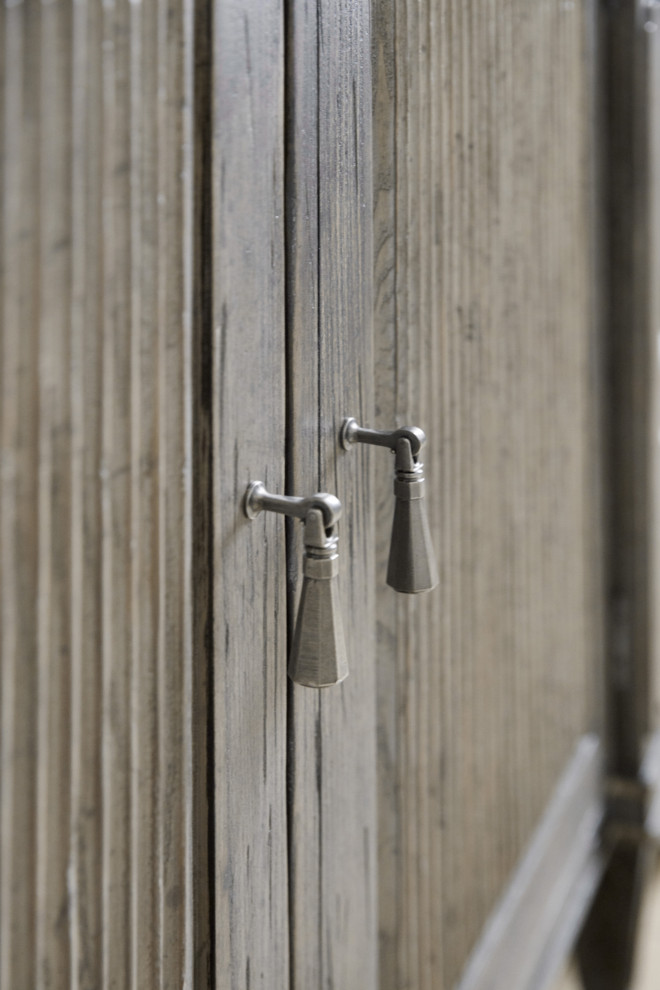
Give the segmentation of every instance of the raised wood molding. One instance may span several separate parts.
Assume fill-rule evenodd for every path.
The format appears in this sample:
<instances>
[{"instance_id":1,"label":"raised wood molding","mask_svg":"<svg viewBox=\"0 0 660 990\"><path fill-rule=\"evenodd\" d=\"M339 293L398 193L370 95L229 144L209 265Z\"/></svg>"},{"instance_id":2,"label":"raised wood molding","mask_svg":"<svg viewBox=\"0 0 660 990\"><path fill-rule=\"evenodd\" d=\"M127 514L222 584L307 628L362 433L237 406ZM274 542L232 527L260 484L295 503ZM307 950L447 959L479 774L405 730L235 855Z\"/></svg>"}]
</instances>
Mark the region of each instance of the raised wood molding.
<instances>
[{"instance_id":1,"label":"raised wood molding","mask_svg":"<svg viewBox=\"0 0 660 990\"><path fill-rule=\"evenodd\" d=\"M603 815L602 782L602 746L595 735L585 735L579 741L524 855L482 932L456 990L510 990L514 987L530 990L545 990L556 976L579 930L603 871L604 863L599 843L599 833Z\"/></svg>"}]
</instances>

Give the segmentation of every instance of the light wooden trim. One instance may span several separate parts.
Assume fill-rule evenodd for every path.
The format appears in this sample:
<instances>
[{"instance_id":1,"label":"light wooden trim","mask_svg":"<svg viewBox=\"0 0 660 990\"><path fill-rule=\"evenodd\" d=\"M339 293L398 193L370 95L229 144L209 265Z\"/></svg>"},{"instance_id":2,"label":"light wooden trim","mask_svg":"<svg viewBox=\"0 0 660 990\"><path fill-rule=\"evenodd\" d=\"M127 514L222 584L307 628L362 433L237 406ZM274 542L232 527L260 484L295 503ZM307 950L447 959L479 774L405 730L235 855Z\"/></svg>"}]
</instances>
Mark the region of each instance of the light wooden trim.
<instances>
[{"instance_id":1,"label":"light wooden trim","mask_svg":"<svg viewBox=\"0 0 660 990\"><path fill-rule=\"evenodd\" d=\"M602 747L595 735L585 735L579 741L575 751L559 781L542 819L506 890L492 913L470 958L456 990L510 990L512 986L535 990L542 990L550 985L572 945L593 897L604 866L599 846L599 831L603 816L602 783Z\"/></svg>"},{"instance_id":2,"label":"light wooden trim","mask_svg":"<svg viewBox=\"0 0 660 990\"><path fill-rule=\"evenodd\" d=\"M648 789L648 808L645 820L645 830L650 839L660 845L660 731L656 731L652 736L647 747L640 773L643 782Z\"/></svg>"}]
</instances>

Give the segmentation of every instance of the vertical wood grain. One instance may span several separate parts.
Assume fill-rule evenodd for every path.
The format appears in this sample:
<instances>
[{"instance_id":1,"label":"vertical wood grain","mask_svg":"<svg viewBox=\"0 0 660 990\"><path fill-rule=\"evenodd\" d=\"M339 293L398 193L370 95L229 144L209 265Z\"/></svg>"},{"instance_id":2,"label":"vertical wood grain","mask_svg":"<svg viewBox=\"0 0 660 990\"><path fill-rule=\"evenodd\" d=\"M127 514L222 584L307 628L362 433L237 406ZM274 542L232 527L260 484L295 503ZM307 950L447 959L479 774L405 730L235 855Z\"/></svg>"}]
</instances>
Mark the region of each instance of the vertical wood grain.
<instances>
[{"instance_id":1,"label":"vertical wood grain","mask_svg":"<svg viewBox=\"0 0 660 990\"><path fill-rule=\"evenodd\" d=\"M214 986L221 990L288 986L287 830L285 772L286 748L286 649L285 530L283 518L265 512L250 523L242 512L242 499L249 480L261 480L272 492L284 491L285 432L283 174L283 9L278 1L245 4L232 0L218 0L212 8L211 198L207 205L212 217L213 413L214 777Z\"/></svg>"},{"instance_id":2,"label":"vertical wood grain","mask_svg":"<svg viewBox=\"0 0 660 990\"><path fill-rule=\"evenodd\" d=\"M193 845L203 849L207 832L206 781L193 774L199 748L206 745L206 702L200 696L207 659L201 635L194 655L193 574L205 571L207 551L193 549L194 500L209 501L209 487L193 487L193 460L200 455L192 422L205 423L192 377L202 332L193 322L196 275L194 269L194 6L189 0L140 5L120 0L103 4L58 0L49 4L6 4L0 13L6 72L3 91L2 364L3 383L2 436L3 489L0 528L3 594L2 684L2 841L0 847L0 987L179 987L192 984L195 956L207 943L203 889L193 894Z\"/></svg>"},{"instance_id":3,"label":"vertical wood grain","mask_svg":"<svg viewBox=\"0 0 660 990\"><path fill-rule=\"evenodd\" d=\"M101 25L101 101L103 150L101 162L101 220L104 237L100 322L101 336L100 470L101 540L100 584L101 602L101 700L102 958L102 982L110 990L129 983L130 959L125 927L129 916L131 869L129 857L130 793L130 666L129 590L126 579L130 572L130 480L129 465L131 408L129 404L130 344L129 304L131 275L130 240L130 187L128 95L130 91L126 21L128 7L111 1L103 10Z\"/></svg>"},{"instance_id":4,"label":"vertical wood grain","mask_svg":"<svg viewBox=\"0 0 660 990\"><path fill-rule=\"evenodd\" d=\"M132 771L131 784L130 856L135 866L131 886L131 980L133 986L159 986L158 828L158 709L154 702L158 688L159 672L152 661L158 650L158 623L161 603L156 580L159 557L158 537L159 503L158 451L159 397L162 391L155 386L152 369L159 366L159 336L145 315L154 312L159 328L163 315L159 305L159 244L157 162L160 158L158 100L158 8L151 4L131 7L130 36L131 99L128 107L131 155L131 241L136 247L131 261L135 271L130 297L131 352L130 407L141 412L130 437L132 581L131 586L131 689L130 736Z\"/></svg>"},{"instance_id":5,"label":"vertical wood grain","mask_svg":"<svg viewBox=\"0 0 660 990\"><path fill-rule=\"evenodd\" d=\"M68 473L71 427L68 403L70 347L68 329L70 298L70 146L71 112L69 103L70 81L69 10L54 5L43 9L40 18L39 132L39 241L36 286L39 296L37 378L39 394L38 471L38 503L37 646L38 686L36 695L37 785L35 983L38 989L69 983L72 964L68 935L67 861L70 806L70 638L69 615L71 603L69 517L70 483Z\"/></svg>"},{"instance_id":6,"label":"vertical wood grain","mask_svg":"<svg viewBox=\"0 0 660 990\"><path fill-rule=\"evenodd\" d=\"M158 683L158 837L159 947L161 987L171 990L192 982L194 951L192 869L192 786L193 763L192 592L192 469L192 418L195 412L192 381L193 123L193 0L183 0L174 7L164 2L159 6L157 32L158 50L157 94L158 134L156 157L158 292L157 307L159 387L158 392L158 570L159 574Z\"/></svg>"},{"instance_id":7,"label":"vertical wood grain","mask_svg":"<svg viewBox=\"0 0 660 990\"><path fill-rule=\"evenodd\" d=\"M597 677L602 637L602 569L599 496L594 487L600 441L594 385L593 219L590 70L585 53L590 4L493 0L479 8L446 0L374 4L375 350L377 425L419 423L430 438L424 453L430 521L439 560L440 587L429 595L406 601L377 583L380 957L382 987L451 987L456 980L578 737L597 723ZM390 515L389 464L374 461L378 546L377 574L384 571Z\"/></svg>"},{"instance_id":8,"label":"vertical wood grain","mask_svg":"<svg viewBox=\"0 0 660 990\"><path fill-rule=\"evenodd\" d=\"M360 448L347 455L337 445L342 418L351 415L368 424L373 416L371 302L371 94L369 5L359 2L295 4L289 8L287 73L288 413L288 491L304 495L320 489L339 495L344 513L339 525L341 605L350 669L346 682L319 692L293 684L290 690L290 859L292 987L309 987L376 988L377 982L375 723L373 612L373 517L371 512L370 453ZM300 589L301 534L293 527L289 563L292 587Z\"/></svg>"},{"instance_id":9,"label":"vertical wood grain","mask_svg":"<svg viewBox=\"0 0 660 990\"><path fill-rule=\"evenodd\" d=\"M28 17L24 7L0 11L0 34L4 68L2 83L2 203L0 218L2 234L2 356L0 529L0 579L3 586L0 647L2 652L0 748L0 986L36 986L35 922L37 790L36 705L38 678L37 655L37 584L38 544L36 536L38 513L37 461L38 409L34 400L37 389L37 294L35 290L38 244L38 75L39 59L37 18Z\"/></svg>"},{"instance_id":10,"label":"vertical wood grain","mask_svg":"<svg viewBox=\"0 0 660 990\"><path fill-rule=\"evenodd\" d=\"M101 144L101 116L98 112L101 74L100 60L95 57L100 46L101 14L82 4L74 7L71 40L73 51L72 104L72 175L71 397L72 447L71 476L71 548L72 558L71 665L71 827L70 868L71 875L70 934L73 963L71 986L81 990L99 980L102 967L102 937L101 718L102 696L101 665L101 599L99 584L101 557L101 508L98 478L101 466L101 342L102 260L95 248L100 236L99 213L95 207L100 201L100 177L97 165Z\"/></svg>"}]
</instances>

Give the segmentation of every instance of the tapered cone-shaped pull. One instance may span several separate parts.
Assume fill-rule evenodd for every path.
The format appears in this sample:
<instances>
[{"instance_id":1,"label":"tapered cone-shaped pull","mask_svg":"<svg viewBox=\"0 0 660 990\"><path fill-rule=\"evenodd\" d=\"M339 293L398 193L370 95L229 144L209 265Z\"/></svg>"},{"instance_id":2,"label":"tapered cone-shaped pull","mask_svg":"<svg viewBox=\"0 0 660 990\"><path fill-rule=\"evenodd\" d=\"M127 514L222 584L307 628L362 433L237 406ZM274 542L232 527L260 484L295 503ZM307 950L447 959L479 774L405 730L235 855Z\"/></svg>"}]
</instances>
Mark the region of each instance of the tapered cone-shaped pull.
<instances>
[{"instance_id":1,"label":"tapered cone-shaped pull","mask_svg":"<svg viewBox=\"0 0 660 990\"><path fill-rule=\"evenodd\" d=\"M311 517L305 527L305 555L303 561L303 584L289 664L289 675L293 681L306 686L320 688L334 685L347 678L348 670L337 582L338 567L337 536L327 536L323 530L320 514L310 513Z\"/></svg>"},{"instance_id":2,"label":"tapered cone-shaped pull","mask_svg":"<svg viewBox=\"0 0 660 990\"><path fill-rule=\"evenodd\" d=\"M424 501L424 479L419 454L426 441L425 433L417 426L405 426L389 431L374 430L362 427L352 418L346 418L343 423L340 434L340 444L348 451L354 443L363 443L390 448L396 454L394 484L395 506L387 574L387 583L398 592L414 594L432 590L439 582Z\"/></svg>"},{"instance_id":3,"label":"tapered cone-shaped pull","mask_svg":"<svg viewBox=\"0 0 660 990\"><path fill-rule=\"evenodd\" d=\"M399 592L413 594L429 591L438 584L438 576L424 500L424 480L420 470L410 472L397 471L394 483L395 505L386 583Z\"/></svg>"},{"instance_id":4,"label":"tapered cone-shaped pull","mask_svg":"<svg viewBox=\"0 0 660 990\"><path fill-rule=\"evenodd\" d=\"M341 683L349 674L343 634L337 585L338 565L338 538L336 532L336 524L341 515L342 507L336 496L326 493L317 493L308 497L285 496L269 493L261 481L251 481L243 497L243 510L248 519L254 519L261 511L272 511L304 520L303 587L295 626L294 639L289 661L289 675L294 682L310 687L319 688Z\"/></svg>"},{"instance_id":5,"label":"tapered cone-shaped pull","mask_svg":"<svg viewBox=\"0 0 660 990\"><path fill-rule=\"evenodd\" d=\"M293 681L306 686L320 688L334 685L344 680L349 675L340 610L336 574L329 578L311 576L306 567L289 666L289 675ZM307 559L304 564L331 563L330 561L319 561Z\"/></svg>"}]
</instances>

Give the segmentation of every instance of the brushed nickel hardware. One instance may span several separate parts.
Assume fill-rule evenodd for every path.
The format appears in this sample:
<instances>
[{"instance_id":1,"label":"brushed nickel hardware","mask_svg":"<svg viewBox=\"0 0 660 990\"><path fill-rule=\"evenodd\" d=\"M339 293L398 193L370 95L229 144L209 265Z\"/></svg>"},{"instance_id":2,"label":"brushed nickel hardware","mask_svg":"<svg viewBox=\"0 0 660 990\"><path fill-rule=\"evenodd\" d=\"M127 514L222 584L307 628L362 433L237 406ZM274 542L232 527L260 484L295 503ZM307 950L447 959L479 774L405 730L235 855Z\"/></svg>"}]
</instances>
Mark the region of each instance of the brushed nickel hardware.
<instances>
[{"instance_id":1,"label":"brushed nickel hardware","mask_svg":"<svg viewBox=\"0 0 660 990\"><path fill-rule=\"evenodd\" d=\"M346 418L343 423L340 434L340 444L349 451L355 443L365 443L389 448L395 455L395 473L394 486L395 504L386 583L400 593L414 594L432 590L438 584L438 575L425 506L423 465L418 458L426 439L424 432L418 427L404 427L391 431L380 431L360 427L354 418Z\"/></svg>"},{"instance_id":2,"label":"brushed nickel hardware","mask_svg":"<svg viewBox=\"0 0 660 990\"><path fill-rule=\"evenodd\" d=\"M333 494L319 493L306 497L281 496L268 493L261 481L252 481L248 486L244 498L244 512L249 519L253 519L262 511L271 511L297 518L304 523L303 583L289 662L288 672L292 681L305 686L319 688L338 684L349 675L337 586L338 564L338 540L336 525L342 510L340 501Z\"/></svg>"}]
</instances>

